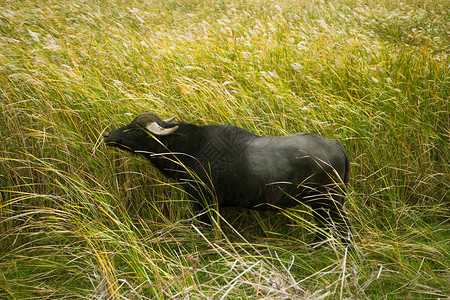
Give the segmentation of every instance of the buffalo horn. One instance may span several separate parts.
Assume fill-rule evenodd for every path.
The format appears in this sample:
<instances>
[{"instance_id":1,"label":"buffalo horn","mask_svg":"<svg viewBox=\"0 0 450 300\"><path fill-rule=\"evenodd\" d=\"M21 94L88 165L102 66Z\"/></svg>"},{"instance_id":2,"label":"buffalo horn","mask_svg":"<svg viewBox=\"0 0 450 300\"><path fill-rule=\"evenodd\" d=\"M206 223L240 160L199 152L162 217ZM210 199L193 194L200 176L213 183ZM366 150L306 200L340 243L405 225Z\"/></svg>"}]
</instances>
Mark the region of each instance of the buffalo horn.
<instances>
[{"instance_id":1,"label":"buffalo horn","mask_svg":"<svg viewBox=\"0 0 450 300\"><path fill-rule=\"evenodd\" d=\"M150 122L146 127L147 130L152 133L156 135L162 135L160 136L172 134L174 132L178 129L178 126L175 126L170 128L166 128L162 127L155 122Z\"/></svg>"},{"instance_id":2,"label":"buffalo horn","mask_svg":"<svg viewBox=\"0 0 450 300\"><path fill-rule=\"evenodd\" d=\"M170 123L177 118L176 117L175 115L174 117L164 120L164 122L169 123Z\"/></svg>"}]
</instances>

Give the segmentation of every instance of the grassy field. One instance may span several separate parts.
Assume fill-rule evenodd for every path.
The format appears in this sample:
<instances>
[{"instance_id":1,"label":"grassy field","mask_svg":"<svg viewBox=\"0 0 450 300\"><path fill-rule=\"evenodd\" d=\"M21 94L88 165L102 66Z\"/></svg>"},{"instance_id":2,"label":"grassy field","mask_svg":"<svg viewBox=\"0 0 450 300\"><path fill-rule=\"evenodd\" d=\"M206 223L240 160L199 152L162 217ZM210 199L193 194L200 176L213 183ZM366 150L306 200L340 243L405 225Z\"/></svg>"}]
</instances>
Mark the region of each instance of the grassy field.
<instances>
[{"instance_id":1,"label":"grassy field","mask_svg":"<svg viewBox=\"0 0 450 300\"><path fill-rule=\"evenodd\" d=\"M407 0L403 1L308 0L252 1L236 0L174 0L130 1L74 0L70 1L0 0L0 299L315 299L447 299L450 295L449 154L450 128L449 58L450 6L448 1ZM127 123L142 112L155 112L162 118L177 116L178 120L201 124L216 123L235 124L260 135L282 135L310 131L343 143L351 157L352 171L346 207L354 227L355 246L349 250L330 240L319 248L312 248L311 212L304 206L277 213L224 209L215 218L220 222L209 229L194 219L190 203L177 185L167 180L142 159L107 148L102 141L102 133Z\"/></svg>"}]
</instances>

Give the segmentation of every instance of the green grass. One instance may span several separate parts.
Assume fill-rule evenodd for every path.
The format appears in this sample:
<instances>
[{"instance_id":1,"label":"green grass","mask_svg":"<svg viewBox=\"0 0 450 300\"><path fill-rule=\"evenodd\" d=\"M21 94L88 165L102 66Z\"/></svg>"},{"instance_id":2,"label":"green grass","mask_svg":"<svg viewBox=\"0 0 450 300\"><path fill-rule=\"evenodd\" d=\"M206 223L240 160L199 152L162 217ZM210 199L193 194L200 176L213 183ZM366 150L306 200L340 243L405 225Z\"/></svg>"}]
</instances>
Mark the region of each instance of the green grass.
<instances>
[{"instance_id":1,"label":"green grass","mask_svg":"<svg viewBox=\"0 0 450 300\"><path fill-rule=\"evenodd\" d=\"M0 1L0 299L204 299L262 298L307 299L440 299L450 297L449 196L449 119L449 1L407 0L400 4L394 1L291 1L192 0L178 1L22 1ZM311 248L310 212L304 206L278 213L225 209L215 218L220 224L207 229L193 218L191 206L178 185L166 179L142 159L107 148L102 142L102 133L127 123L141 112L154 112L164 118L177 116L179 120L201 124L222 123L238 125L260 135L280 135L311 131L342 142L352 158L352 174L346 206L354 226L355 249L346 250L332 241L318 249Z\"/></svg>"}]
</instances>

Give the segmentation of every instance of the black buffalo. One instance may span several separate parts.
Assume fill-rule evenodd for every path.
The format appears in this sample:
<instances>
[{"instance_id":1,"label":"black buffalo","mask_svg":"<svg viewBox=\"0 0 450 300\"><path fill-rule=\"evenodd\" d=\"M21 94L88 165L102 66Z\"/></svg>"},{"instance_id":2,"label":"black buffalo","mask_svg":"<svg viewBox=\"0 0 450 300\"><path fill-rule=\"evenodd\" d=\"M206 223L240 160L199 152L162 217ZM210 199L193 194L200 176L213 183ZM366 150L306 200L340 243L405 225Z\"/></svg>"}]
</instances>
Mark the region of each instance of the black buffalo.
<instances>
[{"instance_id":1,"label":"black buffalo","mask_svg":"<svg viewBox=\"0 0 450 300\"><path fill-rule=\"evenodd\" d=\"M347 153L339 142L323 138L315 134L299 133L288 136L258 136L236 126L218 125L197 125L170 120L162 120L154 114L148 113L138 116L128 125L104 134L104 140L107 145L144 156L166 176L180 182L189 196L194 201L196 210L201 211L206 203L216 203L221 207L240 207L258 209L270 209L297 206L300 201L310 206L319 225L336 228L341 237L348 236L348 220L342 208L345 198L343 191L349 179L350 165Z\"/></svg>"}]
</instances>

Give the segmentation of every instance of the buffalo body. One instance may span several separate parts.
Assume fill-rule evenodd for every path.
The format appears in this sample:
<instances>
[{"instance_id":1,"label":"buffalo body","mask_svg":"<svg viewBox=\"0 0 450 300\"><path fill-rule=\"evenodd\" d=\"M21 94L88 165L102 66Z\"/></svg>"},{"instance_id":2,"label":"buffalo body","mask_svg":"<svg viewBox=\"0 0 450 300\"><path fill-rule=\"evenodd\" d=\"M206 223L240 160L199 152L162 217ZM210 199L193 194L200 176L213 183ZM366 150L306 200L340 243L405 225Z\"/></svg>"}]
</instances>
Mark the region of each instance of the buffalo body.
<instances>
[{"instance_id":1,"label":"buffalo body","mask_svg":"<svg viewBox=\"0 0 450 300\"><path fill-rule=\"evenodd\" d=\"M146 157L158 169L166 176L181 183L191 199L195 200L197 210L203 210L205 203L218 203L219 207L240 207L256 209L269 209L295 206L302 202L312 207L314 215L319 224L337 228L342 237L348 235L348 221L342 208L345 199L343 191L349 179L350 166L348 156L341 143L308 133L299 133L288 136L258 136L236 126L218 125L197 125L169 120L162 120L154 114L141 114L128 125L105 134L104 139L106 144Z\"/></svg>"}]
</instances>

